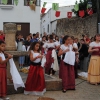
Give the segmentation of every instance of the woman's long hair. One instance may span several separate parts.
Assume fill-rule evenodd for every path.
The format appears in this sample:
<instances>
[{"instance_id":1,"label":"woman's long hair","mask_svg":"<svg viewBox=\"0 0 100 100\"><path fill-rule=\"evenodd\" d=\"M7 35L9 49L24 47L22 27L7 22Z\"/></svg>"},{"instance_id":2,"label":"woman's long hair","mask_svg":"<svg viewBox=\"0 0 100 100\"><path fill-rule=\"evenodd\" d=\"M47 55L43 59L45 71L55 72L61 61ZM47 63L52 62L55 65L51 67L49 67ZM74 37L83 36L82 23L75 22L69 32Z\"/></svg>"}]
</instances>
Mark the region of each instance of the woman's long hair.
<instances>
[{"instance_id":1,"label":"woman's long hair","mask_svg":"<svg viewBox=\"0 0 100 100\"><path fill-rule=\"evenodd\" d=\"M67 35L65 35L63 39L62 43L65 44L65 41L70 37Z\"/></svg>"}]
</instances>

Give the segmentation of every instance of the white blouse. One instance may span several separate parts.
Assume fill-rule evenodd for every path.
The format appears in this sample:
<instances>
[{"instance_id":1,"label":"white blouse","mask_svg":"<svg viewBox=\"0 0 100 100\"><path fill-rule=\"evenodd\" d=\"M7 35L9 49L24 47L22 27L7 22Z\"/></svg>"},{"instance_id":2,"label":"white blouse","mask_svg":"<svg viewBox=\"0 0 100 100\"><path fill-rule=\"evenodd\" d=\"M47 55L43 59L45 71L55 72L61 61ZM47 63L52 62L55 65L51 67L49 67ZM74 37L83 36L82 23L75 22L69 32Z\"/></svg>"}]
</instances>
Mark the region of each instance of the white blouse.
<instances>
[{"instance_id":1,"label":"white blouse","mask_svg":"<svg viewBox=\"0 0 100 100\"><path fill-rule=\"evenodd\" d=\"M100 47L100 42L98 43L94 42L91 42L89 46L92 47Z\"/></svg>"},{"instance_id":2,"label":"white blouse","mask_svg":"<svg viewBox=\"0 0 100 100\"><path fill-rule=\"evenodd\" d=\"M35 52L31 50L31 54L32 53L34 58L42 54L38 53L35 53ZM37 63L41 62L41 58L39 58L34 61L33 62Z\"/></svg>"},{"instance_id":3,"label":"white blouse","mask_svg":"<svg viewBox=\"0 0 100 100\"><path fill-rule=\"evenodd\" d=\"M5 57L3 53L0 53L0 56L4 62L5 58Z\"/></svg>"},{"instance_id":4,"label":"white blouse","mask_svg":"<svg viewBox=\"0 0 100 100\"><path fill-rule=\"evenodd\" d=\"M54 41L53 43L47 42L49 43L45 43L43 46L43 48L55 48L57 46Z\"/></svg>"},{"instance_id":5,"label":"white blouse","mask_svg":"<svg viewBox=\"0 0 100 100\"><path fill-rule=\"evenodd\" d=\"M64 45L63 43L60 48L64 51L67 49L69 49L69 47Z\"/></svg>"},{"instance_id":6,"label":"white blouse","mask_svg":"<svg viewBox=\"0 0 100 100\"><path fill-rule=\"evenodd\" d=\"M58 41L56 41L55 44L56 46L60 46L60 42Z\"/></svg>"}]
</instances>

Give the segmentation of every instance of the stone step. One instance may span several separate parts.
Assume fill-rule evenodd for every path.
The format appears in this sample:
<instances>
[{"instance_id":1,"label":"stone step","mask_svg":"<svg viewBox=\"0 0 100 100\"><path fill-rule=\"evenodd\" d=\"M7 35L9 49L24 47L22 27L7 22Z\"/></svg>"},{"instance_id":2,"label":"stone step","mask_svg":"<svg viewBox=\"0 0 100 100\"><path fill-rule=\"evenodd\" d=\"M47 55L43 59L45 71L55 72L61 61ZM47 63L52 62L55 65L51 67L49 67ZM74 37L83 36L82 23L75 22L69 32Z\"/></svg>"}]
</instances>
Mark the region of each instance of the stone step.
<instances>
[{"instance_id":1,"label":"stone step","mask_svg":"<svg viewBox=\"0 0 100 100\"><path fill-rule=\"evenodd\" d=\"M62 82L60 78L59 80L59 78L47 75L45 75L45 77L46 87L47 91L58 91L62 89ZM17 92L14 88L14 85L13 84L9 84L8 82L7 89L7 93L8 95L15 94L23 93L24 92L24 88L18 88ZM24 76L26 75L22 76L24 83L26 80L26 76Z\"/></svg>"}]
</instances>

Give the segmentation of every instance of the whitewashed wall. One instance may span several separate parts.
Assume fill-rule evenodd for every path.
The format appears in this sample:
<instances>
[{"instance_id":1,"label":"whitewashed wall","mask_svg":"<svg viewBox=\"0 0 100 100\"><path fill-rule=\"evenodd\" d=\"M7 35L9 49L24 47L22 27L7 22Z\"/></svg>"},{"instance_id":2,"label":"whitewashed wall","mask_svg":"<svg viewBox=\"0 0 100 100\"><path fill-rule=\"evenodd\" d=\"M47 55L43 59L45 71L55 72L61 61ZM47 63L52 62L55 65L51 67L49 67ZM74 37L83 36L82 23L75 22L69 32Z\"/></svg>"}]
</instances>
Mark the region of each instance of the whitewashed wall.
<instances>
[{"instance_id":1,"label":"whitewashed wall","mask_svg":"<svg viewBox=\"0 0 100 100\"><path fill-rule=\"evenodd\" d=\"M0 30L3 30L3 22L11 22L26 23L30 23L30 32L33 33L40 32L40 7L38 6L36 7L36 11L31 10L30 7L26 6L24 6L24 0L19 0L18 6L14 5L14 8L10 9L1 9L1 6L0 9Z\"/></svg>"},{"instance_id":2,"label":"whitewashed wall","mask_svg":"<svg viewBox=\"0 0 100 100\"><path fill-rule=\"evenodd\" d=\"M55 15L55 11L52 9L51 9L42 17L41 22L41 33L43 34L44 31L48 34L52 33L52 31L53 33L55 29L56 31L56 27L57 21L56 20L58 19L67 18L67 12L71 12L74 7L73 5L71 6L69 6L59 7L59 11L61 11L60 16L61 17L56 17ZM50 31L48 33L47 28L47 27L48 23L50 27ZM76 14L72 13L72 17L76 16L74 15ZM44 30L44 29L45 29L46 30ZM57 32L55 32L55 33L56 33Z\"/></svg>"},{"instance_id":3,"label":"whitewashed wall","mask_svg":"<svg viewBox=\"0 0 100 100\"><path fill-rule=\"evenodd\" d=\"M57 21L56 20L52 22L51 24L51 28L52 34L53 32L56 33L56 27Z\"/></svg>"},{"instance_id":4,"label":"whitewashed wall","mask_svg":"<svg viewBox=\"0 0 100 100\"><path fill-rule=\"evenodd\" d=\"M52 33L51 32L51 26L50 22L51 18L51 10L49 10L48 13L47 13L42 17L41 22L41 33L43 34L45 32L48 34ZM48 24L49 26L49 33L48 30Z\"/></svg>"}]
</instances>

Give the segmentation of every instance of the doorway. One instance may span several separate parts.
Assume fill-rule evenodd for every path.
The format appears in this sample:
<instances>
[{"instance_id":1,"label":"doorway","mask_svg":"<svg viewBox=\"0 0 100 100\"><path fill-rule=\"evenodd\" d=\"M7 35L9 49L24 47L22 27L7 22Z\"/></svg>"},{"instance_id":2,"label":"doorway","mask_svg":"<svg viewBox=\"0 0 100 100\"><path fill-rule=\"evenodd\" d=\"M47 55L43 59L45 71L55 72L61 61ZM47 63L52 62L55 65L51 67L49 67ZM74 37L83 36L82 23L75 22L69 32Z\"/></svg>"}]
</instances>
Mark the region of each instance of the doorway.
<instances>
[{"instance_id":1,"label":"doorway","mask_svg":"<svg viewBox=\"0 0 100 100\"><path fill-rule=\"evenodd\" d=\"M19 23L13 22L11 23L15 23L17 28L16 36L17 34L21 34L25 40L28 35L29 35L30 31L30 23ZM8 23L9 22L4 22L4 24Z\"/></svg>"}]
</instances>

